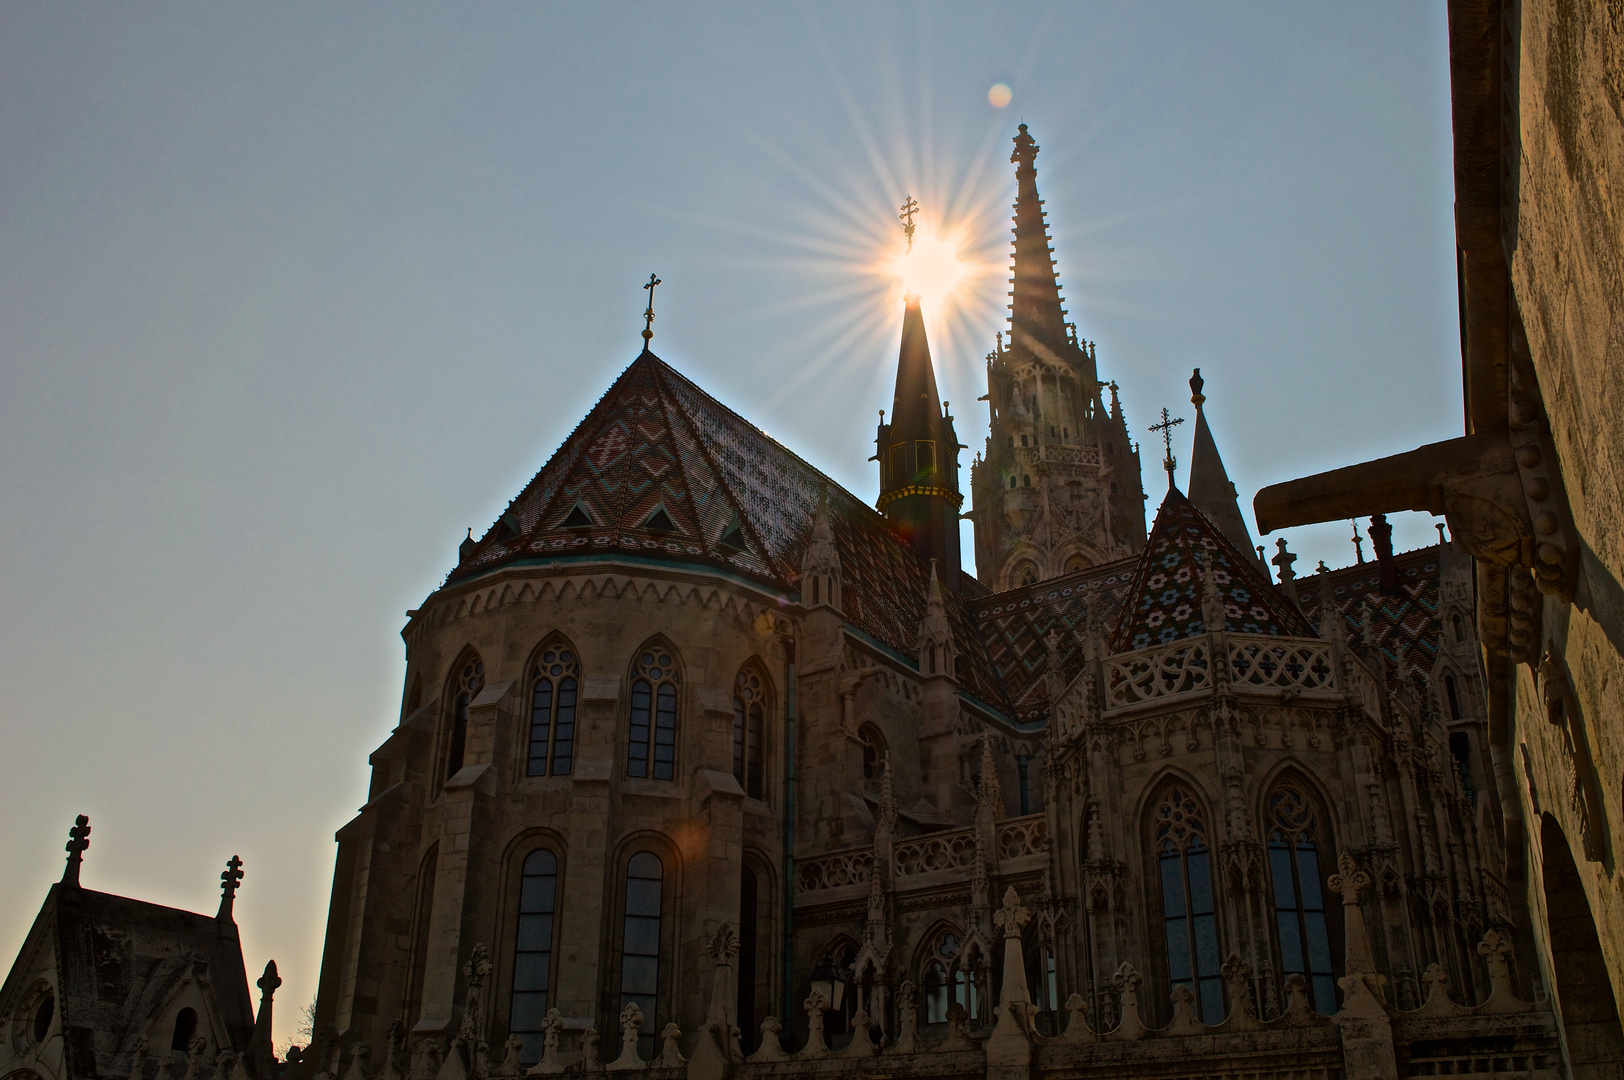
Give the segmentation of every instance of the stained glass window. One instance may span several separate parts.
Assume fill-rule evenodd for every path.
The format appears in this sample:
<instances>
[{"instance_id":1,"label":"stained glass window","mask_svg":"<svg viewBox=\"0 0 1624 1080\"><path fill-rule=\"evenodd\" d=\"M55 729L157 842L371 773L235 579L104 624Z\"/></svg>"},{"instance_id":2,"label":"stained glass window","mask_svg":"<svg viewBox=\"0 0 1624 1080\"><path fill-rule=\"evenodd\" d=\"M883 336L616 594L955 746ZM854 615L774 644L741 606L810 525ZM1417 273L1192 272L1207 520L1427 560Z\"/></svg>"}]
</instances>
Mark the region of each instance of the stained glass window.
<instances>
[{"instance_id":1,"label":"stained glass window","mask_svg":"<svg viewBox=\"0 0 1624 1080\"><path fill-rule=\"evenodd\" d=\"M1210 857L1202 810L1192 794L1182 786L1168 789L1157 809L1154 825L1161 885L1164 932L1170 986L1187 985L1195 995L1194 1009L1205 1024L1219 1023L1225 1015Z\"/></svg>"},{"instance_id":2,"label":"stained glass window","mask_svg":"<svg viewBox=\"0 0 1624 1080\"><path fill-rule=\"evenodd\" d=\"M1288 781L1277 786L1269 796L1269 860L1276 914L1276 925L1282 976L1297 973L1305 979L1313 1006L1322 1014L1334 1014L1337 1009L1331 945L1317 839L1317 824L1311 800L1297 783Z\"/></svg>"}]
</instances>

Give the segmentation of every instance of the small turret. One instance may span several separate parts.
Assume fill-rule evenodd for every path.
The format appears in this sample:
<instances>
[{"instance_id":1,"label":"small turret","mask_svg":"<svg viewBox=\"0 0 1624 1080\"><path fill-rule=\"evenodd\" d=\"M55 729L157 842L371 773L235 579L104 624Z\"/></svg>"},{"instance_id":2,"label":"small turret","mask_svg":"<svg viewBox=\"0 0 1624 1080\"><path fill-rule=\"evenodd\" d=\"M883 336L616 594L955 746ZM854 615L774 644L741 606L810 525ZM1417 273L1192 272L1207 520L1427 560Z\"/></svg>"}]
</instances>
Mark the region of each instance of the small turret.
<instances>
[{"instance_id":1,"label":"small turret","mask_svg":"<svg viewBox=\"0 0 1624 1080\"><path fill-rule=\"evenodd\" d=\"M936 571L936 563L932 561L925 615L921 625L919 656L919 670L923 676L955 678L956 670L954 644Z\"/></svg>"}]
</instances>

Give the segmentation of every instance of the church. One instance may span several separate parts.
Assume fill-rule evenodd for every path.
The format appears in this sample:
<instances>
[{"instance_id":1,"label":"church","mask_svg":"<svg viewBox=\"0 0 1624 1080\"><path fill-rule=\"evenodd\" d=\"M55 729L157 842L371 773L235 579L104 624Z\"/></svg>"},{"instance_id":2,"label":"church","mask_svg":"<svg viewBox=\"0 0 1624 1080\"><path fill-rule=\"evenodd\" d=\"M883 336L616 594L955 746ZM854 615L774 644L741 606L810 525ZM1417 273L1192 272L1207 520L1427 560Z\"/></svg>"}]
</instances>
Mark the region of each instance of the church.
<instances>
[{"instance_id":1,"label":"church","mask_svg":"<svg viewBox=\"0 0 1624 1080\"><path fill-rule=\"evenodd\" d=\"M312 1047L290 1068L270 1058L250 1012L240 952L217 963L232 1006L188 1060L169 1014L82 1040L89 1056L45 1052L79 995L43 948L4 984L0 1077L45 1080L192 1070L221 1050L220 1079L430 1080L634 1070L675 1078L784 1076L1357 1078L1438 1075L1559 1076L1560 1036L1512 897L1491 765L1470 556L1453 540L1395 553L1384 517L1370 521L1371 558L1299 577L1283 540L1267 562L1243 518L1193 373L1189 482L1174 484L1176 427L1163 415L1163 478L1145 490L1137 435L1091 344L1068 322L1037 184L1038 145L1023 123L1014 138L1015 191L1010 322L986 360L989 436L962 475L956 420L940 399L919 298L904 302L894 395L874 434L879 497L870 505L727 407L645 347L483 536L465 540L444 583L408 615L399 725L372 754L368 802L339 832ZM89 908L74 878L53 890L53 918ZM973 521L974 552L960 551L960 519Z\"/></svg>"}]
</instances>

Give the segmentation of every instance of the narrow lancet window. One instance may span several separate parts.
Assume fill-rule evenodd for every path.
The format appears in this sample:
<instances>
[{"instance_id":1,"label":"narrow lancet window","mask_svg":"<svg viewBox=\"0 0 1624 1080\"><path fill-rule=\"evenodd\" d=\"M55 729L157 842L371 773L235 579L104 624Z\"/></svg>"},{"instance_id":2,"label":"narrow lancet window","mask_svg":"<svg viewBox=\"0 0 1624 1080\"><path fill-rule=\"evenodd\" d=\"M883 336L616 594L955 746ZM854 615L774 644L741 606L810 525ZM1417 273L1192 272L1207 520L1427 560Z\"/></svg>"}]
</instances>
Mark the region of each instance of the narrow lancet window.
<instances>
[{"instance_id":1,"label":"narrow lancet window","mask_svg":"<svg viewBox=\"0 0 1624 1080\"><path fill-rule=\"evenodd\" d=\"M750 798L762 799L764 790L764 730L765 694L762 680L755 668L751 667L740 671L736 680L734 706L733 770L735 778Z\"/></svg>"},{"instance_id":2,"label":"narrow lancet window","mask_svg":"<svg viewBox=\"0 0 1624 1080\"><path fill-rule=\"evenodd\" d=\"M671 651L663 645L654 645L638 654L631 691L631 709L627 764L628 777L668 780L674 778L678 703L677 691L681 678Z\"/></svg>"},{"instance_id":3,"label":"narrow lancet window","mask_svg":"<svg viewBox=\"0 0 1624 1080\"><path fill-rule=\"evenodd\" d=\"M1297 973L1307 982L1312 1002L1317 1011L1329 1015L1337 1012L1332 952L1316 834L1317 824L1310 799L1296 783L1288 781L1277 786L1269 796L1269 862L1273 888L1282 976Z\"/></svg>"},{"instance_id":4,"label":"narrow lancet window","mask_svg":"<svg viewBox=\"0 0 1624 1080\"><path fill-rule=\"evenodd\" d=\"M663 864L657 856L649 852L641 852L632 856L628 864L624 911L621 975L621 1011L630 1004L636 1003L643 1016L638 1052L646 1059L653 1058L654 1034L660 1031L657 1014L659 986L663 880Z\"/></svg>"},{"instance_id":5,"label":"narrow lancet window","mask_svg":"<svg viewBox=\"0 0 1624 1080\"><path fill-rule=\"evenodd\" d=\"M531 722L527 769L528 776L568 775L572 769L574 736L578 691L578 660L573 650L563 644L550 644L538 658L532 677Z\"/></svg>"},{"instance_id":6,"label":"narrow lancet window","mask_svg":"<svg viewBox=\"0 0 1624 1080\"><path fill-rule=\"evenodd\" d=\"M1217 925L1211 874L1211 857L1205 833L1204 816L1192 793L1177 785L1167 790L1157 810L1154 826L1161 887L1163 925L1170 986L1186 985L1195 993L1194 1010L1208 1024L1218 1023L1225 1016L1221 978Z\"/></svg>"},{"instance_id":7,"label":"narrow lancet window","mask_svg":"<svg viewBox=\"0 0 1624 1080\"><path fill-rule=\"evenodd\" d=\"M538 850L528 855L523 864L519 899L509 1028L523 1043L521 1062L532 1063L540 1060L545 1036L544 1022L550 1003L550 982L557 874L557 857L549 850Z\"/></svg>"},{"instance_id":8,"label":"narrow lancet window","mask_svg":"<svg viewBox=\"0 0 1624 1080\"><path fill-rule=\"evenodd\" d=\"M476 656L468 656L456 671L450 728L444 777L448 780L463 767L464 762L470 705L484 687L483 662Z\"/></svg>"}]
</instances>

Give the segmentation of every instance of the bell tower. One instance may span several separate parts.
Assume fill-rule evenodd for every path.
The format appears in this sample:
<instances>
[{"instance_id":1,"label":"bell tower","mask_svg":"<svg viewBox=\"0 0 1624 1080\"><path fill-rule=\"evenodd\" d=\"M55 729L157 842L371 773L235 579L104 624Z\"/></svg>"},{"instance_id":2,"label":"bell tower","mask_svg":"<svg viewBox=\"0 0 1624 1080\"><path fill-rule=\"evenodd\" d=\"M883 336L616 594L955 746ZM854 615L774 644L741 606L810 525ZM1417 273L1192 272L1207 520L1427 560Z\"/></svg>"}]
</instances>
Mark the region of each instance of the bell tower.
<instances>
[{"instance_id":1,"label":"bell tower","mask_svg":"<svg viewBox=\"0 0 1624 1080\"><path fill-rule=\"evenodd\" d=\"M940 400L918 296L910 294L906 298L895 389L889 424L883 410L876 434L876 459L880 467L880 494L876 505L922 559L935 560L943 585L957 592L961 587L961 560L958 520L963 499L958 482L958 441L951 416Z\"/></svg>"},{"instance_id":2,"label":"bell tower","mask_svg":"<svg viewBox=\"0 0 1624 1080\"><path fill-rule=\"evenodd\" d=\"M1115 385L1099 381L1094 344L1080 340L1063 307L1043 206L1036 187L1036 143L1023 123L1013 141L1017 180L1009 329L986 359L990 432L985 451L971 465L977 578L994 591L1013 588L1138 553L1145 543L1144 499L1137 448L1129 437ZM1112 394L1108 409L1100 395L1108 386Z\"/></svg>"}]
</instances>

